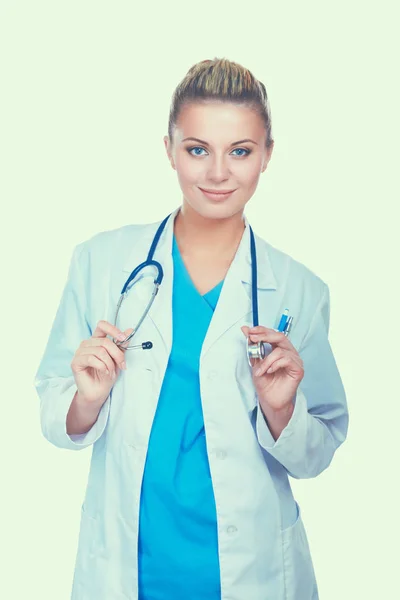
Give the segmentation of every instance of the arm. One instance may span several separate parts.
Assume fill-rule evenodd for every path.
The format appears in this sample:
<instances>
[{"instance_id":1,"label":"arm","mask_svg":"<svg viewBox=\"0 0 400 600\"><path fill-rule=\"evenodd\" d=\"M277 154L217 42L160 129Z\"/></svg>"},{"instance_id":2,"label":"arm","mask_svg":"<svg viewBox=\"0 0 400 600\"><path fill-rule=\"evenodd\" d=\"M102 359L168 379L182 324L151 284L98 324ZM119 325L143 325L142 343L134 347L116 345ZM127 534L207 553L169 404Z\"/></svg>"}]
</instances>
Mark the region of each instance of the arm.
<instances>
[{"instance_id":1,"label":"arm","mask_svg":"<svg viewBox=\"0 0 400 600\"><path fill-rule=\"evenodd\" d=\"M57 447L76 450L82 449L94 443L104 432L109 414L110 396L95 416L91 408L91 415L83 414L74 400L77 388L70 364L74 355L82 340L90 337L92 333L87 318L87 296L82 272L84 265L88 268L87 254L83 243L75 248L71 261L67 280L42 359L35 377L35 385L40 401L40 417L42 432L45 438ZM84 431L87 426L91 425L86 433L67 434L67 417L70 407L74 431Z\"/></svg>"},{"instance_id":2,"label":"arm","mask_svg":"<svg viewBox=\"0 0 400 600\"><path fill-rule=\"evenodd\" d=\"M77 391L73 399L68 412L66 420L66 428L68 435L81 436L89 431L98 419L99 413L104 402L102 401L98 403L90 402L86 402Z\"/></svg>"},{"instance_id":3,"label":"arm","mask_svg":"<svg viewBox=\"0 0 400 600\"><path fill-rule=\"evenodd\" d=\"M298 388L294 401L294 409L277 439L275 441L259 404L257 408L256 430L260 445L279 461L286 469L291 476L298 479L315 477L328 467L336 450L346 438L348 427L348 412L345 392L328 338L330 310L329 288L326 284L306 336L299 351L304 367L304 376Z\"/></svg>"},{"instance_id":4,"label":"arm","mask_svg":"<svg viewBox=\"0 0 400 600\"><path fill-rule=\"evenodd\" d=\"M270 408L264 407L259 402L258 406L258 410L260 410L273 437L274 441L276 441L284 429L288 424L294 411L294 402L293 399L290 406L283 409L278 410L274 410Z\"/></svg>"}]
</instances>

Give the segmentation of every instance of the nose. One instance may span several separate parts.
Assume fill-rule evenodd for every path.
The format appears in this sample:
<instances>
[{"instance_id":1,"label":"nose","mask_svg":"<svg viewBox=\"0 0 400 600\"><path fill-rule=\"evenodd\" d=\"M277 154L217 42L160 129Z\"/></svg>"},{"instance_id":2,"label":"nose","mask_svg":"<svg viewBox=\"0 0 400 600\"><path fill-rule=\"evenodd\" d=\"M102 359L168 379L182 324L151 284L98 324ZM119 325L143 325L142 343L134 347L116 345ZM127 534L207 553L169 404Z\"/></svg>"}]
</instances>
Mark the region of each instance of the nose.
<instances>
[{"instance_id":1,"label":"nose","mask_svg":"<svg viewBox=\"0 0 400 600\"><path fill-rule=\"evenodd\" d=\"M209 179L217 182L221 182L229 179L230 174L230 170L227 159L223 156L219 157L215 154L209 164L208 175Z\"/></svg>"}]
</instances>

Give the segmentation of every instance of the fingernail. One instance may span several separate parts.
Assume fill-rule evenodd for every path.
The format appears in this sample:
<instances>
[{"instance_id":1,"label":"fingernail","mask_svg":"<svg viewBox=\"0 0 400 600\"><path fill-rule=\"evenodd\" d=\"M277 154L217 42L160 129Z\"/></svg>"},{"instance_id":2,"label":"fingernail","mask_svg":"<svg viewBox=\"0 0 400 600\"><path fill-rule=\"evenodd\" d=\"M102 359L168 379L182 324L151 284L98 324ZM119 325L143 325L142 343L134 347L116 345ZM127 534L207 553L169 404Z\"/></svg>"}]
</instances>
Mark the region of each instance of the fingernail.
<instances>
[{"instance_id":1,"label":"fingernail","mask_svg":"<svg viewBox=\"0 0 400 600\"><path fill-rule=\"evenodd\" d=\"M257 369L256 371L255 369L255 374L256 376L260 376L262 372L262 369Z\"/></svg>"},{"instance_id":2,"label":"fingernail","mask_svg":"<svg viewBox=\"0 0 400 600\"><path fill-rule=\"evenodd\" d=\"M121 368L125 370L127 369L126 363L124 360L121 364Z\"/></svg>"},{"instance_id":3,"label":"fingernail","mask_svg":"<svg viewBox=\"0 0 400 600\"><path fill-rule=\"evenodd\" d=\"M121 333L121 334L118 335L117 338L120 342L121 341L125 340L126 336L127 337L126 335Z\"/></svg>"}]
</instances>

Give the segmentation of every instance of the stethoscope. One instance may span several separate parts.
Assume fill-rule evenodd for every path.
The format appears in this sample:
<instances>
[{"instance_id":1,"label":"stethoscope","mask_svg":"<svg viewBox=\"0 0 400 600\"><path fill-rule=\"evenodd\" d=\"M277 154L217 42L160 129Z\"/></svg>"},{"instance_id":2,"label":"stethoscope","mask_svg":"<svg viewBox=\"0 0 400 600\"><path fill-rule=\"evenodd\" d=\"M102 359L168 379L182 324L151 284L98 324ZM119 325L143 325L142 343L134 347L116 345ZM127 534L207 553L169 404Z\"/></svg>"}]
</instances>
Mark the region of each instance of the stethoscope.
<instances>
[{"instance_id":1,"label":"stethoscope","mask_svg":"<svg viewBox=\"0 0 400 600\"><path fill-rule=\"evenodd\" d=\"M154 253L165 226L172 213L171 213L161 223L155 235L148 254L146 261L137 266L132 272L123 286L116 310L114 321L114 325L117 326L118 315L123 301L126 297L128 293L128 286L144 268L154 266L157 270L157 276L154 280L154 286L148 303L141 317L136 326L136 329L122 341L113 338L113 342L118 346L120 346L125 350L141 349L145 350L153 348L152 342L148 341L138 345L130 346L124 346L137 332L148 313L153 303L163 279L164 274L161 264L153 259ZM255 240L252 228L249 225L250 233L250 244L252 276L252 302L253 324L254 328L259 325L257 285L257 262ZM252 343L248 337L247 342L247 357L249 365L253 366L255 360L264 358L266 354L264 342ZM285 335L287 335L292 321L292 316L285 320L286 326L284 330Z\"/></svg>"}]
</instances>

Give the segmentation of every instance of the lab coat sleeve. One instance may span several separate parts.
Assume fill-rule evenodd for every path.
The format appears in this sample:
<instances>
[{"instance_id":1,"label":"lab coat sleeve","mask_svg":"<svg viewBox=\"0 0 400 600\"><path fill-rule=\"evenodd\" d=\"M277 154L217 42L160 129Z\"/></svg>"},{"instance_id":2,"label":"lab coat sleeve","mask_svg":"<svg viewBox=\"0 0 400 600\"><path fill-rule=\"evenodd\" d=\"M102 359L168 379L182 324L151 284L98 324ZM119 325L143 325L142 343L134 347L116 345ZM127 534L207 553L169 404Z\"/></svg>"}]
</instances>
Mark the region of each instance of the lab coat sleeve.
<instances>
[{"instance_id":1,"label":"lab coat sleeve","mask_svg":"<svg viewBox=\"0 0 400 600\"><path fill-rule=\"evenodd\" d=\"M99 439L105 429L108 418L110 406L110 395L103 405L96 421L92 427L86 434L69 435L66 430L66 417L77 388L71 367L73 357L81 342L91 336L92 332L87 319L87 294L83 275L84 268L88 269L89 261L85 242L75 247L70 264L68 276L43 356L35 377L35 385L40 401L40 418L42 433L49 442L60 448L79 450L87 447Z\"/></svg>"},{"instance_id":2,"label":"lab coat sleeve","mask_svg":"<svg viewBox=\"0 0 400 600\"><path fill-rule=\"evenodd\" d=\"M304 376L298 388L294 402L294 410L288 423L275 442L258 402L256 426L257 435L260 445L285 467L289 475L297 479L316 477L329 466L336 450L346 438L348 427L348 416L346 395L328 338L330 313L329 287L324 283L323 292L304 340L299 351L300 356L303 360Z\"/></svg>"}]
</instances>

